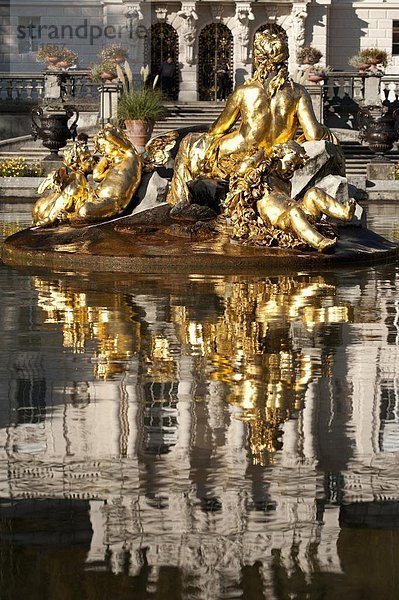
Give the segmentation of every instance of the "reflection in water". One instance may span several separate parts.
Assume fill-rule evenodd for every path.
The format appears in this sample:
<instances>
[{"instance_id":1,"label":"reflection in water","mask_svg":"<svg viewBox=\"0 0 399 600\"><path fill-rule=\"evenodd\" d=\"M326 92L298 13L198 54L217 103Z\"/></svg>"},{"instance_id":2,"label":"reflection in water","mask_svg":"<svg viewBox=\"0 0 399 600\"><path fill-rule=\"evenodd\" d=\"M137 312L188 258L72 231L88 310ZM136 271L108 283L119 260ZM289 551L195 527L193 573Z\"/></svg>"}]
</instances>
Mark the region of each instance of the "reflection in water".
<instances>
[{"instance_id":1,"label":"reflection in water","mask_svg":"<svg viewBox=\"0 0 399 600\"><path fill-rule=\"evenodd\" d=\"M156 384L163 385L156 401L161 415L165 412L165 397L173 397L172 388L178 383L182 355L190 356L195 380L202 383L202 394L196 389L195 400L207 400L207 386L217 389L217 398L235 406L234 418L249 423L249 445L255 463L265 464L265 454L281 448L281 425L303 407L303 400L308 384L321 373L320 367L315 368L312 353L302 348L312 346L312 334L319 326L348 322L348 306L334 304L335 286L326 284L322 278L280 276L273 279L254 280L250 282L237 280L220 281L212 291L221 310L200 321L192 307L187 307L179 298L173 301L167 326L151 328L127 296L78 292L58 281L46 281L36 277L34 283L38 296L38 305L45 314L44 324L61 324L63 333L63 345L76 353L86 352L91 342L96 344L92 352L95 376L101 380L129 370L133 355L139 364L138 368L153 391ZM326 375L332 356L321 348L323 367ZM149 393L148 384L144 383L141 395L148 399ZM159 427L163 418L158 417ZM153 425L155 417L149 419Z\"/></svg>"},{"instance_id":2,"label":"reflection in water","mask_svg":"<svg viewBox=\"0 0 399 600\"><path fill-rule=\"evenodd\" d=\"M384 529L396 521L398 494L399 409L397 400L398 322L396 273L388 269L324 276L229 277L93 276L29 277L9 271L3 318L4 339L1 394L0 557L2 576L11 598L30 597L28 587L39 590L37 598L46 597L37 579L50 580L51 598L322 598L396 597L390 571L399 558L394 533L388 542ZM378 591L368 568L381 552L386 559L379 570ZM12 580L13 565L25 573L23 581ZM362 560L348 548L355 542ZM364 544L371 546L367 556L360 550Z\"/></svg>"}]
</instances>

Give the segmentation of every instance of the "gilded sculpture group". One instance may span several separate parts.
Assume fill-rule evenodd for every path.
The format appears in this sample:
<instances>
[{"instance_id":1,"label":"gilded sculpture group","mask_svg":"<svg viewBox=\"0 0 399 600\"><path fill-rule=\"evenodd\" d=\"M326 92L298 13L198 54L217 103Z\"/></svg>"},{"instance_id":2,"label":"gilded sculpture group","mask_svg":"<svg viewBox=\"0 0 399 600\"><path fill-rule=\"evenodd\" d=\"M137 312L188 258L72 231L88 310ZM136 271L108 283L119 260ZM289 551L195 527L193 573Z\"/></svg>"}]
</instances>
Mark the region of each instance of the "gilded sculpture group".
<instances>
[{"instance_id":1,"label":"gilded sculpture group","mask_svg":"<svg viewBox=\"0 0 399 600\"><path fill-rule=\"evenodd\" d=\"M273 23L269 28L254 37L254 76L232 93L219 117L206 133L191 133L182 140L176 157L173 176L167 198L171 205L192 202L189 186L191 181L204 177L229 183L228 191L224 203L224 212L232 225L234 237L243 243L267 244L294 247L300 245L313 247L322 253L336 244L336 238L323 235L317 225L323 215L350 222L354 212L354 203L341 203L317 187L310 188L300 201L290 199L290 181L295 171L308 160L305 151L298 141L313 140L327 140L335 144L338 156L340 152L338 142L331 132L316 119L309 96L304 87L292 81L288 74L288 41L285 31ZM120 128L108 125L94 137L95 153L102 155L98 161L90 152L85 141L80 141L64 154L64 166L46 178L39 189L39 194L50 188L49 193L38 200L33 211L33 224L40 226L63 222L93 222L116 216L126 209L139 186L143 171L149 171L167 160L168 150L175 144L176 134L172 133L151 140L143 156L139 154ZM293 141L300 126L303 132L299 140Z\"/></svg>"}]
</instances>

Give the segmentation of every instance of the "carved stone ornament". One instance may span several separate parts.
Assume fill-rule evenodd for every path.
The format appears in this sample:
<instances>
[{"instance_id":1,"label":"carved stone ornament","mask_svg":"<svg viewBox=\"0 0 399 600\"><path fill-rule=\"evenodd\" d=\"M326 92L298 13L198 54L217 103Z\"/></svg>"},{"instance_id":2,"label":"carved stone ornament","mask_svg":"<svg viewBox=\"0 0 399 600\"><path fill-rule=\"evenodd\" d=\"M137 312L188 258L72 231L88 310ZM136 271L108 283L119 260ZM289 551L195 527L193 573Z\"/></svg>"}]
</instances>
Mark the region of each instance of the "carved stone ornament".
<instances>
[{"instance_id":1,"label":"carved stone ornament","mask_svg":"<svg viewBox=\"0 0 399 600\"><path fill-rule=\"evenodd\" d=\"M182 9L177 12L177 16L181 18L182 22L179 31L180 38L185 54L185 62L191 66L194 62L194 48L196 40L198 16L195 9L195 3L186 4L182 3Z\"/></svg>"},{"instance_id":2,"label":"carved stone ornament","mask_svg":"<svg viewBox=\"0 0 399 600\"><path fill-rule=\"evenodd\" d=\"M167 16L168 10L166 6L155 7L155 12L158 22L165 22Z\"/></svg>"},{"instance_id":3,"label":"carved stone ornament","mask_svg":"<svg viewBox=\"0 0 399 600\"><path fill-rule=\"evenodd\" d=\"M236 9L236 13L235 17L238 23L238 26L236 31L237 39L240 45L240 58L242 63L245 64L250 63L249 52L250 37L249 32L249 22L255 19L254 15L251 8L250 3L238 3Z\"/></svg>"}]
</instances>

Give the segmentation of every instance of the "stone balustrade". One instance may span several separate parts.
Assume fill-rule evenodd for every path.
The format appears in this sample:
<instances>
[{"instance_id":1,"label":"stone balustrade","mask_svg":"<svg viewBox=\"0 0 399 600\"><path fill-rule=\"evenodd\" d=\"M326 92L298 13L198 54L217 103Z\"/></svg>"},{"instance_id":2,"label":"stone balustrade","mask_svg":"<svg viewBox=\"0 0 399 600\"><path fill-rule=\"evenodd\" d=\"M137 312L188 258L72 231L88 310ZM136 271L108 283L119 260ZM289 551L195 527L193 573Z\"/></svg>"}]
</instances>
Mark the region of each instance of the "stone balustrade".
<instances>
[{"instance_id":1,"label":"stone balustrade","mask_svg":"<svg viewBox=\"0 0 399 600\"><path fill-rule=\"evenodd\" d=\"M0 73L0 102L8 102L19 101L24 102L36 102L44 98L45 94L45 81L47 73L34 74L20 73L16 74L6 73ZM61 72L52 71L51 74L57 77L63 95L76 98L84 98L91 99L98 98L99 92L98 93L99 84L92 81L89 76L87 71L83 70L75 70L77 71Z\"/></svg>"},{"instance_id":2,"label":"stone balustrade","mask_svg":"<svg viewBox=\"0 0 399 600\"><path fill-rule=\"evenodd\" d=\"M323 90L324 112L324 121L329 127L349 129L358 129L357 120L357 113L360 105L367 103L366 79L367 75L351 72L332 72L324 82Z\"/></svg>"},{"instance_id":3,"label":"stone balustrade","mask_svg":"<svg viewBox=\"0 0 399 600\"><path fill-rule=\"evenodd\" d=\"M393 104L398 102L399 98L399 74L392 74L390 75L385 75L381 78L380 91L380 98L382 103L389 104Z\"/></svg>"},{"instance_id":4,"label":"stone balustrade","mask_svg":"<svg viewBox=\"0 0 399 600\"><path fill-rule=\"evenodd\" d=\"M44 89L44 74L20 74L0 73L0 101L35 101L43 97Z\"/></svg>"}]
</instances>

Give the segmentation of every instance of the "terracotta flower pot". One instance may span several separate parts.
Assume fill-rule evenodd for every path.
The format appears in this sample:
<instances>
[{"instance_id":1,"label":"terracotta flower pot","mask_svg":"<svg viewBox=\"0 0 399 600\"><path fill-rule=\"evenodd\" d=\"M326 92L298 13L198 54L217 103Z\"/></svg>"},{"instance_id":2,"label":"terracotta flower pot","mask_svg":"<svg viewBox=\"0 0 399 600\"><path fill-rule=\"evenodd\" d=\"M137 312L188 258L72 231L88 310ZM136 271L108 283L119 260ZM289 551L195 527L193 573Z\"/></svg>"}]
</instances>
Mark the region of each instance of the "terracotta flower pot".
<instances>
[{"instance_id":1,"label":"terracotta flower pot","mask_svg":"<svg viewBox=\"0 0 399 600\"><path fill-rule=\"evenodd\" d=\"M134 146L139 148L143 148L149 140L151 136L154 126L154 121L132 120L126 120L125 122L126 132L128 137Z\"/></svg>"},{"instance_id":2,"label":"terracotta flower pot","mask_svg":"<svg viewBox=\"0 0 399 600\"><path fill-rule=\"evenodd\" d=\"M55 57L46 57L45 60L47 67L47 69L52 70L50 69L55 69L58 62L58 59Z\"/></svg>"},{"instance_id":3,"label":"terracotta flower pot","mask_svg":"<svg viewBox=\"0 0 399 600\"><path fill-rule=\"evenodd\" d=\"M56 67L60 69L67 69L69 67L69 63L66 61L59 61L56 63Z\"/></svg>"},{"instance_id":4,"label":"terracotta flower pot","mask_svg":"<svg viewBox=\"0 0 399 600\"><path fill-rule=\"evenodd\" d=\"M317 83L323 80L324 78L325 77L318 75L314 74L310 74L307 76L307 80L312 83Z\"/></svg>"},{"instance_id":5,"label":"terracotta flower pot","mask_svg":"<svg viewBox=\"0 0 399 600\"><path fill-rule=\"evenodd\" d=\"M107 72L102 72L101 75L101 77L104 81L109 82L114 81L112 80L116 77L112 74Z\"/></svg>"}]
</instances>

